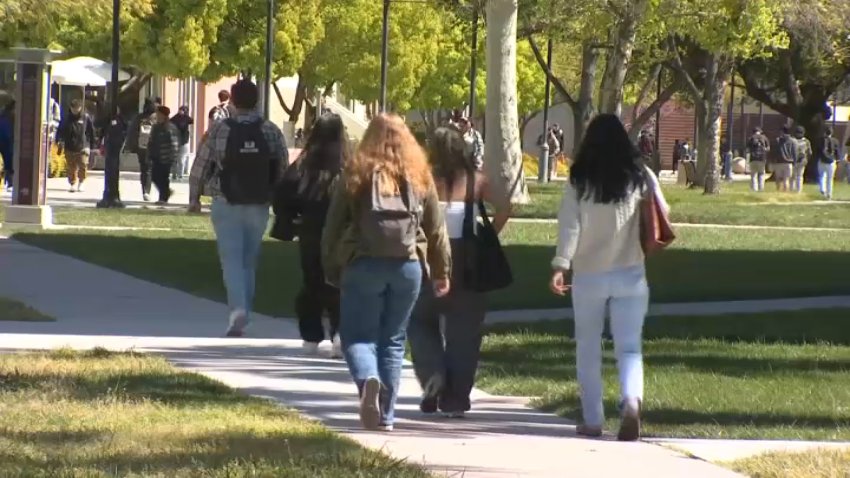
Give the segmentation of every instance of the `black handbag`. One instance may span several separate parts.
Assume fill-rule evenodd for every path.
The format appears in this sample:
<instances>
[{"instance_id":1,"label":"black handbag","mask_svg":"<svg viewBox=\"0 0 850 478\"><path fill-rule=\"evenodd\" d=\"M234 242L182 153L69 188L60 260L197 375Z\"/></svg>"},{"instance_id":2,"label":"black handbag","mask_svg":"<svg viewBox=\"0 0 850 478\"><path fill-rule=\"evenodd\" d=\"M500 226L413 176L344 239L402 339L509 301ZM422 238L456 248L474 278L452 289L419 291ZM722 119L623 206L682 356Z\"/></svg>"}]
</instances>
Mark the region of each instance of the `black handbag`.
<instances>
[{"instance_id":1,"label":"black handbag","mask_svg":"<svg viewBox=\"0 0 850 478\"><path fill-rule=\"evenodd\" d=\"M465 213L463 227L463 280L465 288L476 292L489 292L503 289L511 285L513 281L512 271L497 234L488 216L483 200L477 200L478 212L475 212L474 185L474 172L469 172L468 179L467 196L465 202ZM477 221L480 214L481 222Z\"/></svg>"}]
</instances>

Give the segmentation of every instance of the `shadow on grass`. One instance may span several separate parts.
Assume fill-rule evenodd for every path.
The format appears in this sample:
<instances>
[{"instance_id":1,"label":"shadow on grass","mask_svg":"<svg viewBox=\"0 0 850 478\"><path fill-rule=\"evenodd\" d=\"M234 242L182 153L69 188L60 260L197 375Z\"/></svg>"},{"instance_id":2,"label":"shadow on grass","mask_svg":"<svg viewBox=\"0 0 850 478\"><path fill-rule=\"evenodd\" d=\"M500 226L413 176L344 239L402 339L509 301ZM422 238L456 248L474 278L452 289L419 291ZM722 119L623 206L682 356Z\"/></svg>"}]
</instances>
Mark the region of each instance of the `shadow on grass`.
<instances>
[{"instance_id":1,"label":"shadow on grass","mask_svg":"<svg viewBox=\"0 0 850 478\"><path fill-rule=\"evenodd\" d=\"M654 303L781 298L850 294L850 285L845 276L850 267L850 254L842 252L780 251L726 251L673 249L649 261L648 268ZM225 297L214 240L134 235L102 235L69 233L53 234L18 233L14 238L29 244L70 256L213 300L223 301ZM505 310L523 308L553 308L569 306L569 300L552 296L547 287L553 247L541 245L507 245L506 250L514 270L515 282L510 288L490 295L490 310ZM263 246L257 280L257 311L274 316L293 316L294 299L301 285L301 275L296 244L267 241Z\"/></svg>"}]
</instances>

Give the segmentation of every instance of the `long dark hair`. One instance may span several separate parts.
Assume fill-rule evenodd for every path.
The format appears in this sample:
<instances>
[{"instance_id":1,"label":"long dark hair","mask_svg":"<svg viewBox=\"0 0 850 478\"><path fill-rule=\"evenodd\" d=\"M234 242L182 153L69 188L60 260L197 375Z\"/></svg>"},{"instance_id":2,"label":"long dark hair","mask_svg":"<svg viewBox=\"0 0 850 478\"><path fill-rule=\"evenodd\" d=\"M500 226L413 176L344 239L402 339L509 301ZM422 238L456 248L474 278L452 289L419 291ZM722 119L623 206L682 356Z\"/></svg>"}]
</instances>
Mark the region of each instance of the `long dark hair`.
<instances>
[{"instance_id":1,"label":"long dark hair","mask_svg":"<svg viewBox=\"0 0 850 478\"><path fill-rule=\"evenodd\" d=\"M332 182L339 174L343 166L350 157L350 152L343 122L340 116L335 114L325 114L318 118L313 127L310 135L297 163L298 175L300 179L298 183L298 193L303 199L323 201L329 197L329 188Z\"/></svg>"},{"instance_id":2,"label":"long dark hair","mask_svg":"<svg viewBox=\"0 0 850 478\"><path fill-rule=\"evenodd\" d=\"M449 192L453 189L454 183L461 174L474 174L474 169L471 161L466 152L466 143L460 130L453 126L439 127L434 133L432 140L429 145L429 160L432 166L435 177L444 181Z\"/></svg>"},{"instance_id":3,"label":"long dark hair","mask_svg":"<svg viewBox=\"0 0 850 478\"><path fill-rule=\"evenodd\" d=\"M616 115L602 114L593 119L589 125L570 171L570 182L577 189L579 198L606 204L623 202L634 188L642 188L645 183L645 170L640 153L630 139L620 119Z\"/></svg>"}]
</instances>

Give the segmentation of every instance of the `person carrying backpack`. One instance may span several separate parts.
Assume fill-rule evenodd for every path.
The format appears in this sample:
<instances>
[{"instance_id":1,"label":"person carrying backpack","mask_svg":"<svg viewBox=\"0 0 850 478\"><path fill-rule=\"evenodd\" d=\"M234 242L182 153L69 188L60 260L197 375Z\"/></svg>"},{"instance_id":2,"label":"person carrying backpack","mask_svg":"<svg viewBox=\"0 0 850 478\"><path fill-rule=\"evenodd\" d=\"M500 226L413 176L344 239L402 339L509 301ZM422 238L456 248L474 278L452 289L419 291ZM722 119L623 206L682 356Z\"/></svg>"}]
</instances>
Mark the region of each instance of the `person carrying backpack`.
<instances>
[{"instance_id":1,"label":"person carrying backpack","mask_svg":"<svg viewBox=\"0 0 850 478\"><path fill-rule=\"evenodd\" d=\"M219 104L211 108L208 116L210 124L210 127L217 122L227 120L232 116L231 101L231 93L226 90L223 90L218 93Z\"/></svg>"},{"instance_id":2,"label":"person carrying backpack","mask_svg":"<svg viewBox=\"0 0 850 478\"><path fill-rule=\"evenodd\" d=\"M259 93L256 84L247 80L239 80L231 87L231 98L236 111L233 117L213 124L199 150L190 174L190 198L189 213L201 211L200 197L202 190L212 197L211 218L217 241L220 261L230 310L228 337L242 337L249 322L255 293L256 268L262 242L268 223L274 188L288 165L288 152L282 131L271 122L263 120L256 111Z\"/></svg>"},{"instance_id":3,"label":"person carrying backpack","mask_svg":"<svg viewBox=\"0 0 850 478\"><path fill-rule=\"evenodd\" d=\"M797 146L796 160L793 166L792 185L793 191L801 193L803 189L803 183L806 166L813 157L813 149L810 141L805 136L805 128L798 126L795 131L795 138Z\"/></svg>"},{"instance_id":4,"label":"person carrying backpack","mask_svg":"<svg viewBox=\"0 0 850 478\"><path fill-rule=\"evenodd\" d=\"M818 155L819 165L818 163L819 184L820 194L829 200L832 200L835 173L840 153L840 146L838 140L833 137L833 131L828 126L825 130L825 134L822 145Z\"/></svg>"},{"instance_id":5,"label":"person carrying backpack","mask_svg":"<svg viewBox=\"0 0 850 478\"><path fill-rule=\"evenodd\" d=\"M751 178L751 190L758 192L763 192L765 184L766 164L768 154L770 150L770 143L760 127L754 128L752 136L747 140L747 148L749 156L749 167Z\"/></svg>"},{"instance_id":6,"label":"person carrying backpack","mask_svg":"<svg viewBox=\"0 0 850 478\"><path fill-rule=\"evenodd\" d=\"M75 99L70 104L68 115L61 120L57 129L56 140L60 154L65 153L67 175L70 186L70 192L83 191L83 184L86 178L89 155L95 144L93 123L89 115L84 112L82 102Z\"/></svg>"},{"instance_id":7,"label":"person carrying backpack","mask_svg":"<svg viewBox=\"0 0 850 478\"><path fill-rule=\"evenodd\" d=\"M430 166L425 153L401 118L396 115L380 114L371 121L354 156L344 171L333 194L322 238L322 261L327 281L340 286L341 296L340 334L345 358L360 397L360 417L362 425L369 430L392 431L394 423L394 413L404 356L407 327L424 279L430 279L437 297L444 297L450 289L451 258L446 228Z\"/></svg>"},{"instance_id":8,"label":"person carrying backpack","mask_svg":"<svg viewBox=\"0 0 850 478\"><path fill-rule=\"evenodd\" d=\"M126 143L128 151L137 155L140 173L140 181L142 189L143 199L146 202L150 201L150 197L152 182L152 164L148 157L148 147L155 122L155 116L156 108L154 103L151 99L146 99L142 111L130 124Z\"/></svg>"},{"instance_id":9,"label":"person carrying backpack","mask_svg":"<svg viewBox=\"0 0 850 478\"><path fill-rule=\"evenodd\" d=\"M789 185L791 178L793 167L797 160L798 142L790 135L790 128L786 126L782 128L782 133L777 140L777 154L776 163L773 168L774 177L777 186L777 190L785 192L789 191Z\"/></svg>"}]
</instances>

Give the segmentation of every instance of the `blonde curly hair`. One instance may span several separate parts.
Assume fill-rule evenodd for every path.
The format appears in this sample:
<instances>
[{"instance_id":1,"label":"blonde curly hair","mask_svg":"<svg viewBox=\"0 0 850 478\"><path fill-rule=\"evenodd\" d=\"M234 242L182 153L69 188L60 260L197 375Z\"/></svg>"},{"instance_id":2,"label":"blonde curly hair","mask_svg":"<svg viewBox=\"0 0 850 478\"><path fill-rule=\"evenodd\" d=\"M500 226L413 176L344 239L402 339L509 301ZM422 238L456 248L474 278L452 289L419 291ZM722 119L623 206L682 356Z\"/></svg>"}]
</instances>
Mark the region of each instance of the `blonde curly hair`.
<instances>
[{"instance_id":1,"label":"blonde curly hair","mask_svg":"<svg viewBox=\"0 0 850 478\"><path fill-rule=\"evenodd\" d=\"M354 156L345 167L344 179L347 190L353 197L363 193L364 189L370 186L374 172L380 169L389 177L394 179L394 183L381 182L381 194L392 195L397 193L402 180L406 180L418 197L424 197L434 184L430 166L426 154L402 119L399 115L383 113L372 119L360 143Z\"/></svg>"}]
</instances>

